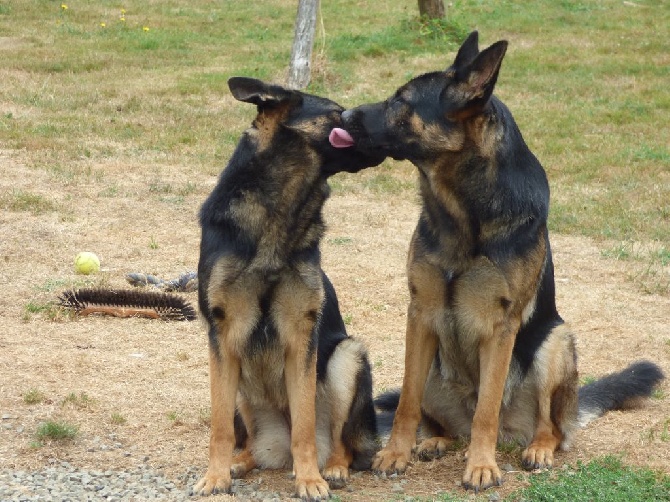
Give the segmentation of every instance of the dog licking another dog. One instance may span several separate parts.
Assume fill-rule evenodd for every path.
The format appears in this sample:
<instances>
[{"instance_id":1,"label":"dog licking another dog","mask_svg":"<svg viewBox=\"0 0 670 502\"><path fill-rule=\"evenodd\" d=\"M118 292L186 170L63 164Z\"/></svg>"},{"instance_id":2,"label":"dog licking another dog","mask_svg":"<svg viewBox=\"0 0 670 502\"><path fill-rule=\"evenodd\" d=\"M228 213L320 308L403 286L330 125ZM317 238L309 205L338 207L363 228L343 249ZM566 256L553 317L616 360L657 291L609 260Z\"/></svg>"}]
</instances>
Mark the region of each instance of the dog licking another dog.
<instances>
[{"instance_id":1,"label":"dog licking another dog","mask_svg":"<svg viewBox=\"0 0 670 502\"><path fill-rule=\"evenodd\" d=\"M642 361L579 389L574 336L556 310L552 255L547 227L549 188L544 169L525 143L510 111L493 93L508 43L501 40L480 52L475 31L462 44L451 67L412 79L384 101L347 110L327 99L246 78L234 77L228 83L235 99L256 105L258 113L200 212L202 235L198 270L199 306L208 326L212 415L208 471L193 489L201 495L230 491L232 480L257 467L294 469L296 494L303 499L322 500L348 480L350 468L404 472L414 450L422 460L443 455L454 438L470 438L462 486L477 491L502 483L502 474L494 459L497 441L516 440L525 445L521 463L529 469L553 466L555 450L567 447L579 427L609 410L621 408L634 399L648 396L664 376L656 364ZM333 287L321 267L319 245L325 229L321 211L329 193L327 177L339 172L356 172L379 164L387 157L411 161L418 169L422 211L410 243L407 273L410 298L406 335L405 371L401 389L380 395L373 405L371 372L364 344L347 335ZM394 415L390 439L379 451L378 416Z\"/></svg>"}]
</instances>

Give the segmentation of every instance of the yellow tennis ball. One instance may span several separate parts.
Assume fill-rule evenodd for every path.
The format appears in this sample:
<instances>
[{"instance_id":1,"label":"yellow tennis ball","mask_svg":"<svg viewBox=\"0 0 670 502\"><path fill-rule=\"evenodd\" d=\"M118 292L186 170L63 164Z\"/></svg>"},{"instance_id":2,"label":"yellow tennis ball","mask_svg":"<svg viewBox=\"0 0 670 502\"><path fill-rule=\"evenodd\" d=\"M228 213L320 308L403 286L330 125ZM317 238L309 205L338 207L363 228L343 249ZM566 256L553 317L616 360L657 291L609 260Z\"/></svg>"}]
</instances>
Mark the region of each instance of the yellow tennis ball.
<instances>
[{"instance_id":1,"label":"yellow tennis ball","mask_svg":"<svg viewBox=\"0 0 670 502\"><path fill-rule=\"evenodd\" d=\"M98 272L100 269L100 261L98 257L95 253L89 252L81 252L76 255L74 262L75 268L76 273L87 275Z\"/></svg>"}]
</instances>

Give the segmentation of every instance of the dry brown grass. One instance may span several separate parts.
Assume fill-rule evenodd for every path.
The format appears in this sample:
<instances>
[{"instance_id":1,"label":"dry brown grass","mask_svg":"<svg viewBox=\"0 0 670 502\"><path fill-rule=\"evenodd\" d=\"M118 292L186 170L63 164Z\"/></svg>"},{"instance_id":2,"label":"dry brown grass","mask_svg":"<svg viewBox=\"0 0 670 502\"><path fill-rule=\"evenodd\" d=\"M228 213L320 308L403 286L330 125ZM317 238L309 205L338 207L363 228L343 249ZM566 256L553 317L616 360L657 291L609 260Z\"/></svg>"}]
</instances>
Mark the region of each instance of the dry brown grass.
<instances>
[{"instance_id":1,"label":"dry brown grass","mask_svg":"<svg viewBox=\"0 0 670 502\"><path fill-rule=\"evenodd\" d=\"M188 166L167 171L156 165L147 172L117 163L90 167L104 173L106 182L118 188L115 197L100 197L98 183L85 181L49 190L50 174L22 165L19 155L4 152L0 160L4 167L0 188L44 195L69 209L65 218L62 212L3 212L0 234L0 278L5 286L0 302L3 327L0 337L0 410L11 417L0 432L0 458L5 469L36 469L56 458L83 467L130 468L146 461L176 479L191 465L205 471L207 461L209 396L206 335L201 323L167 323L140 319L90 318L73 319L45 312L27 313L26 304L47 305L66 287L90 283L123 287L126 272L143 271L170 278L196 266L199 233L194 215L215 178L204 178L177 203L149 189L151 183L159 182L182 187L195 176ZM337 179L341 187L326 206L328 233L323 245L324 265L337 289L350 333L368 344L377 391L399 386L402 378L407 295L404 259L418 210L411 189L392 196L369 189L347 187L348 179ZM553 236L560 310L576 329L582 376L599 376L641 358L653 359L670 375L669 297L642 294L628 276L635 273L638 262L603 259L600 245L583 237ZM670 385L665 382L658 398L647 401L641 409L610 413L580 432L572 451L558 456L559 465L609 454L622 454L626 463L670 472L670 441L667 435ZM439 491L455 489L463 467L462 450L431 463L416 463L402 480L405 495L432 497ZM393 487L401 480L381 481L366 473L353 479L350 491L338 493L344 501L394 497ZM80 428L75 440L47 442L40 448L33 445L38 424L47 420L63 421ZM102 259L103 273L86 278L74 274L72 263L77 250L94 250ZM293 485L284 472L262 473L264 489L278 490L288 496ZM507 473L505 486L498 491L502 496L527 483L527 474ZM499 461L519 470L518 452L500 454ZM88 396L86 406L62 405L71 393ZM45 395L41 403L27 405L23 396L35 388Z\"/></svg>"}]
</instances>

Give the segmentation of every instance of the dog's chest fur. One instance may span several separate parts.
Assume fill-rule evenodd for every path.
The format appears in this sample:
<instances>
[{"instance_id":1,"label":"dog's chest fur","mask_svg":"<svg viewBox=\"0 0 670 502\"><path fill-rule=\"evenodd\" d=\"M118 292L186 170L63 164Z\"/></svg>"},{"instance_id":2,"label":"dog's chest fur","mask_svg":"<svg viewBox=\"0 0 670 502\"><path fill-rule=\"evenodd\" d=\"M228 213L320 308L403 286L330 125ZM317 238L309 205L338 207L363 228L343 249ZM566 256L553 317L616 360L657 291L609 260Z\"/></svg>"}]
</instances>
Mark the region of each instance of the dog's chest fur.
<instances>
[{"instance_id":1,"label":"dog's chest fur","mask_svg":"<svg viewBox=\"0 0 670 502\"><path fill-rule=\"evenodd\" d=\"M318 173L318 166L296 168L297 159L278 156L268 160L258 153L256 158L241 165L231 165L221 178L219 188L213 193L223 195L217 199L212 196L207 202L207 213L216 217L204 223L217 228L231 245L216 259L207 273L206 302L214 322L228 327L217 331L227 335L216 343L226 343L239 357L241 364L240 392L250 404L284 409L288 407L285 377L285 358L289 345L308 345L313 327L319 316L324 293L319 261L318 243L324 228L321 211L328 194L328 185ZM310 157L306 155L301 160L309 163Z\"/></svg>"},{"instance_id":2,"label":"dog's chest fur","mask_svg":"<svg viewBox=\"0 0 670 502\"><path fill-rule=\"evenodd\" d=\"M248 356L241 359L241 372L239 386L239 391L251 406L261 407L268 405L277 409L288 409L288 400L286 392L285 371L285 349L274 334L274 338L270 338L261 350L247 350ZM273 330L265 321L263 329Z\"/></svg>"},{"instance_id":3,"label":"dog's chest fur","mask_svg":"<svg viewBox=\"0 0 670 502\"><path fill-rule=\"evenodd\" d=\"M319 160L307 150L298 155L281 152L268 159L265 153L257 153L254 161L241 166L231 166L220 182L226 186L227 199L219 201L221 212L229 227L238 230L240 239L249 243L249 252L247 270L255 269L268 273L276 272L290 264L296 252L316 247L324 231L324 226L321 215L322 208L329 194L329 188L325 178L320 175Z\"/></svg>"}]
</instances>

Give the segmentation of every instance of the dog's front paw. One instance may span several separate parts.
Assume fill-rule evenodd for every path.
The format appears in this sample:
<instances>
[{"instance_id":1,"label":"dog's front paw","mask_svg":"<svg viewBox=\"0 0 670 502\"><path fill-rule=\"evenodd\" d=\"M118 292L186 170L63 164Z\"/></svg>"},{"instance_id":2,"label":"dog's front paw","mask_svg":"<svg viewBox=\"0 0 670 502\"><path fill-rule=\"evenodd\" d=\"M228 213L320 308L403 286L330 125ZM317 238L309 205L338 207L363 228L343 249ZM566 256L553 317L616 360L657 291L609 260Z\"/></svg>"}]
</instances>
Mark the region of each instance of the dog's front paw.
<instances>
[{"instance_id":1,"label":"dog's front paw","mask_svg":"<svg viewBox=\"0 0 670 502\"><path fill-rule=\"evenodd\" d=\"M416 453L419 459L423 461L429 461L443 456L451 445L453 441L444 437L432 437L434 438L427 439L421 442L416 449Z\"/></svg>"},{"instance_id":2,"label":"dog's front paw","mask_svg":"<svg viewBox=\"0 0 670 502\"><path fill-rule=\"evenodd\" d=\"M410 462L410 458L411 450L406 451L393 449L388 446L387 447L378 452L373 459L372 470L381 473L385 473L388 475L396 473L400 474L405 472L406 469Z\"/></svg>"},{"instance_id":3,"label":"dog's front paw","mask_svg":"<svg viewBox=\"0 0 670 502\"><path fill-rule=\"evenodd\" d=\"M481 490L485 490L493 486L498 486L502 485L502 473L498 467L494 460L487 462L474 462L470 456L467 463L465 472L462 479L462 485L466 490L471 489L477 493Z\"/></svg>"},{"instance_id":4,"label":"dog's front paw","mask_svg":"<svg viewBox=\"0 0 670 502\"><path fill-rule=\"evenodd\" d=\"M232 480L229 472L225 471L221 472L216 472L208 471L203 478L200 479L194 486L192 492L196 495L206 496L209 495L223 493L230 493L231 491Z\"/></svg>"},{"instance_id":5,"label":"dog's front paw","mask_svg":"<svg viewBox=\"0 0 670 502\"><path fill-rule=\"evenodd\" d=\"M328 484L320 475L318 478L304 478L300 479L296 478L295 484L296 490L296 495L301 499L305 501L315 502L328 499L330 495Z\"/></svg>"}]
</instances>

